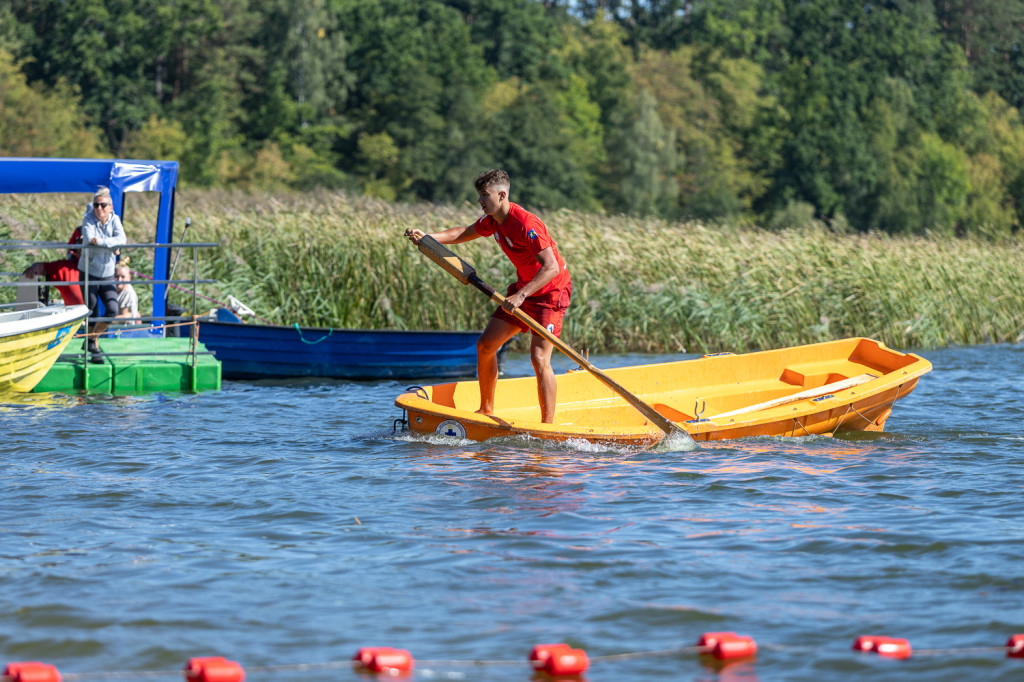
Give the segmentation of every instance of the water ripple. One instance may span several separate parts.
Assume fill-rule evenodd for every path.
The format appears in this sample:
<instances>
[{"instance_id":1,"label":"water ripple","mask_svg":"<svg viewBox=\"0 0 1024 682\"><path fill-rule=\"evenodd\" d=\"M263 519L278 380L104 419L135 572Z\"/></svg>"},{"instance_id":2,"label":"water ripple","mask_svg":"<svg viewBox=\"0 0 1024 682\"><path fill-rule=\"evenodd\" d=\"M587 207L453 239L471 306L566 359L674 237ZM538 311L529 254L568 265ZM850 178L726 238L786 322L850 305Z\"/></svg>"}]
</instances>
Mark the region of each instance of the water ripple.
<instances>
[{"instance_id":1,"label":"water ripple","mask_svg":"<svg viewBox=\"0 0 1024 682\"><path fill-rule=\"evenodd\" d=\"M4 452L0 475L6 494L0 518L0 651L10 660L46 660L63 671L179 669L189 656L219 654L251 666L346 660L361 645L408 647L438 675L450 672L495 681L528 679L526 668L438 666L436 661L523 659L535 643L566 640L596 656L691 646L702 632L730 630L753 636L762 647L756 663L720 669L685 654L595 663L587 680L658 679L721 680L1018 679L1024 668L1015 658L944 650L998 646L1024 627L1021 517L1024 513L1021 406L1008 403L1023 355L1012 345L931 352L935 369L893 413L887 433L794 439L770 438L707 444L692 452L595 447L512 438L480 444L391 434L392 400L405 387L397 382L226 382L220 393L120 398L43 397L0 407ZM909 637L915 648L941 652L896 662L849 651L861 633ZM361 679L343 667L331 679Z\"/></svg>"}]
</instances>

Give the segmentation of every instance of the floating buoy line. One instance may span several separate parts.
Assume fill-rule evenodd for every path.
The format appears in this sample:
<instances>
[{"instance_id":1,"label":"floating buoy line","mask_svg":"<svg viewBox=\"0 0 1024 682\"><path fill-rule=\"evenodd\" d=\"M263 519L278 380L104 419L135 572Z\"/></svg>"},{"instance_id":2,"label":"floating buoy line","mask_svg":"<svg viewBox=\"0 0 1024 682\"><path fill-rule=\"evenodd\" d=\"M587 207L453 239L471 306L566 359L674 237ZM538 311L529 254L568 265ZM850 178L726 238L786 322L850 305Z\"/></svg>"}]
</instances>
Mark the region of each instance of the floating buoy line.
<instances>
[{"instance_id":1,"label":"floating buoy line","mask_svg":"<svg viewBox=\"0 0 1024 682\"><path fill-rule=\"evenodd\" d=\"M532 673L554 678L580 678L594 663L675 655L695 654L720 664L755 661L759 646L751 637L730 632L707 632L702 635L695 645L660 651L631 652L590 657L585 651L565 643L539 644L533 647L527 659ZM188 682L244 682L247 671L239 663L219 656L189 658L182 671L112 671L61 674L54 665L37 661L8 663L0 677L0 682L72 682L76 680L181 676ZM363 647L358 650L351 660L331 662L249 667L249 673L315 670L353 666L357 671L394 677L413 675L416 662L408 650L391 647ZM851 650L894 659L906 659L912 656L989 652L1004 652L1007 658L1024 658L1024 634L1013 634L1003 646L913 650L908 639L885 636L861 635L854 641ZM441 661L423 660L419 662L421 672L438 674L433 668L458 668L522 664L521 660L459 660ZM789 647L773 646L781 650Z\"/></svg>"}]
</instances>

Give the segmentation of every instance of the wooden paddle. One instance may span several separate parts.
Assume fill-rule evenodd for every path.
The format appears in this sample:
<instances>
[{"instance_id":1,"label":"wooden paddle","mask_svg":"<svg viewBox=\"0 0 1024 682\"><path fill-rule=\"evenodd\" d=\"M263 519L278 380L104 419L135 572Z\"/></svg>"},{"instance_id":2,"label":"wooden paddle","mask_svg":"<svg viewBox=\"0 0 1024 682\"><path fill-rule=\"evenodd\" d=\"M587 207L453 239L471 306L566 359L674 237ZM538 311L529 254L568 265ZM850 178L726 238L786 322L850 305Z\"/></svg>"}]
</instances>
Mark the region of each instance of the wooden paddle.
<instances>
[{"instance_id":1,"label":"wooden paddle","mask_svg":"<svg viewBox=\"0 0 1024 682\"><path fill-rule=\"evenodd\" d=\"M659 413L655 409L627 390L587 360L581 355L519 308L516 308L513 314L533 331L552 343L564 354L574 361L624 399L645 417L668 435L684 440L696 448L696 444L686 431ZM506 298L477 275L475 269L433 238L426 235L418 241L418 247L421 252L439 265L463 284L471 284L500 305Z\"/></svg>"}]
</instances>

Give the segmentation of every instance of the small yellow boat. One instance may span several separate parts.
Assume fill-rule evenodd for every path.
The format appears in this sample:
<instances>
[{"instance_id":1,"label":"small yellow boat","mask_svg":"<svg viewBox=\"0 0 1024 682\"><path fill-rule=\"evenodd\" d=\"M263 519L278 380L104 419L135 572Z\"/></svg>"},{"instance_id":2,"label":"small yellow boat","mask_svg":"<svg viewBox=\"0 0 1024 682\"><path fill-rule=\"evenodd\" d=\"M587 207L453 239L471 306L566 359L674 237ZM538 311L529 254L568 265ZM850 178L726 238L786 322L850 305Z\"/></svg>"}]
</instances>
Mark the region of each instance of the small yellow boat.
<instances>
[{"instance_id":1,"label":"small yellow boat","mask_svg":"<svg viewBox=\"0 0 1024 682\"><path fill-rule=\"evenodd\" d=\"M48 372L88 314L89 310L85 305L66 306L61 304L31 309L0 313L0 393L11 392L30 392Z\"/></svg>"},{"instance_id":2,"label":"small yellow boat","mask_svg":"<svg viewBox=\"0 0 1024 682\"><path fill-rule=\"evenodd\" d=\"M794 436L828 434L843 431L882 431L896 401L908 395L932 365L919 355L897 351L869 338L850 339L744 354L721 353L683 361L610 369L605 373L698 441L720 440L759 436ZM405 411L404 417L412 433L441 435L478 441L505 436L522 435L555 440L583 439L590 442L625 445L648 445L660 441L665 435L636 409L589 373L577 370L558 376L556 423L541 424L535 377L498 380L493 415L476 414L480 396L475 380L410 389L396 399L395 405Z\"/></svg>"}]
</instances>

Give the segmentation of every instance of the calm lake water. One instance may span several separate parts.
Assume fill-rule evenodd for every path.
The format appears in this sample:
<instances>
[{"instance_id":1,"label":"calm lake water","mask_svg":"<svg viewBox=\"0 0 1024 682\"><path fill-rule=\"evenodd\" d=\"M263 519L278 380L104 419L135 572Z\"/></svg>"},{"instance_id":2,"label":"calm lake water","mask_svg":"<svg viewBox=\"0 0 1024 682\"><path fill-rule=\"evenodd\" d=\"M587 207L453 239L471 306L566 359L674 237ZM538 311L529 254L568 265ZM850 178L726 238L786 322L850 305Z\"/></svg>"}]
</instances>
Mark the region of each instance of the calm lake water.
<instances>
[{"instance_id":1,"label":"calm lake water","mask_svg":"<svg viewBox=\"0 0 1024 682\"><path fill-rule=\"evenodd\" d=\"M365 680L347 662L363 645L408 648L418 662L414 679L531 680L526 658L534 644L566 641L594 658L587 680L1024 680L1024 659L1007 659L1003 647L1009 635L1024 632L1024 477L1021 389L1024 347L1005 345L924 352L935 366L911 396L897 403L886 434L859 438L757 439L707 445L691 452L584 449L520 440L482 443L418 440L391 432L402 382L225 382L220 393L122 398L40 398L0 408L2 503L0 507L0 662L44 660L72 679L182 679L181 668L191 656L221 655L244 665L248 680ZM760 647L756 661L715 669L689 650L703 632L730 631L754 637ZM910 660L891 660L850 650L860 634L908 638L916 651ZM684 357L594 356L601 368ZM512 356L508 375L531 374L527 357Z\"/></svg>"}]
</instances>

